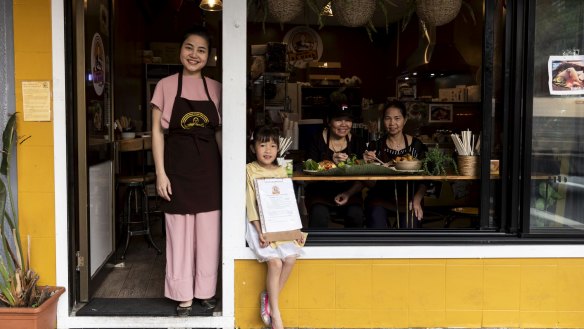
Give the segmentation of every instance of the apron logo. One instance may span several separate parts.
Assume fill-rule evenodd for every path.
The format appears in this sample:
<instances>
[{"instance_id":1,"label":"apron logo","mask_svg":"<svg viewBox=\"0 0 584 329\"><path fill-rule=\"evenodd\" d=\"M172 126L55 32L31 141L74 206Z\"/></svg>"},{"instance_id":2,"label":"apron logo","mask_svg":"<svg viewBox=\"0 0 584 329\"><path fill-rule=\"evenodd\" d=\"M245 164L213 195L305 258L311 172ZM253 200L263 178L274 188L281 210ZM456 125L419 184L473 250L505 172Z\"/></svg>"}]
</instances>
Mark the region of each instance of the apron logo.
<instances>
[{"instance_id":1,"label":"apron logo","mask_svg":"<svg viewBox=\"0 0 584 329\"><path fill-rule=\"evenodd\" d=\"M188 112L182 117L181 122L181 127L184 129L190 129L194 127L205 127L209 121L208 117L204 114L200 112Z\"/></svg>"}]
</instances>

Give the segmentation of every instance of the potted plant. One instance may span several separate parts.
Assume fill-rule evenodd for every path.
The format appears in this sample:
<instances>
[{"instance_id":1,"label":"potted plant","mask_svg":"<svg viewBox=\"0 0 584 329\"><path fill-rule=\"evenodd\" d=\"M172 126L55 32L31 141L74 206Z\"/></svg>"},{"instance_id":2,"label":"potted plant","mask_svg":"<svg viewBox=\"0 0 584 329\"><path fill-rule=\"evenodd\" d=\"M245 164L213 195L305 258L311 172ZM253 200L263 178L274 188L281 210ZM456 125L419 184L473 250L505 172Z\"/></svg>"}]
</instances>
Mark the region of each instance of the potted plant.
<instances>
[{"instance_id":1,"label":"potted plant","mask_svg":"<svg viewBox=\"0 0 584 329\"><path fill-rule=\"evenodd\" d=\"M441 175L447 175L447 169L451 164L455 171L458 175L458 169L456 163L453 158L445 154L437 145L433 148L430 148L426 153L424 158L422 160L422 168L427 175L432 175L436 176Z\"/></svg>"},{"instance_id":2,"label":"potted plant","mask_svg":"<svg viewBox=\"0 0 584 329\"><path fill-rule=\"evenodd\" d=\"M26 258L24 256L18 222L18 213L15 208L13 194L11 188L11 181L10 162L14 145L16 141L16 114L12 114L9 118L2 137L3 144L2 157L0 168L0 235L2 241L0 259L0 319L1 327L5 329L15 328L46 329L55 328L57 300L66 289L60 287L42 287L38 286L39 275L30 266L30 236L27 237Z\"/></svg>"}]
</instances>

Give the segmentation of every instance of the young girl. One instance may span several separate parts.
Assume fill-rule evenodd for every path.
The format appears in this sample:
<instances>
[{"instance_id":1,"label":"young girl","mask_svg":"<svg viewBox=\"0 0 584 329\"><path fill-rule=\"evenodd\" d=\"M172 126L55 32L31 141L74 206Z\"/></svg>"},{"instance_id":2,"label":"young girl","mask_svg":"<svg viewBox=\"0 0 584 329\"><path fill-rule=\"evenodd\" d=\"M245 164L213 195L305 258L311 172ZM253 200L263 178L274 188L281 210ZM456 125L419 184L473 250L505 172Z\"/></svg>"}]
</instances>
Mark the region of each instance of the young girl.
<instances>
[{"instance_id":1,"label":"young girl","mask_svg":"<svg viewBox=\"0 0 584 329\"><path fill-rule=\"evenodd\" d=\"M252 151L255 155L256 161L246 165L247 184L246 201L247 215L248 219L246 233L246 239L249 246L255 253L258 261L267 263L268 267L266 282L267 292L261 292L261 317L265 324L276 329L284 328L278 304L279 295L285 284L293 268L296 258L303 254L302 248L306 235L299 240L287 241L267 241L262 233L255 191L254 181L258 178L280 178L288 177L285 168L278 166L276 162L279 146L279 132L277 128L267 127L260 127L255 130L251 140Z\"/></svg>"}]
</instances>

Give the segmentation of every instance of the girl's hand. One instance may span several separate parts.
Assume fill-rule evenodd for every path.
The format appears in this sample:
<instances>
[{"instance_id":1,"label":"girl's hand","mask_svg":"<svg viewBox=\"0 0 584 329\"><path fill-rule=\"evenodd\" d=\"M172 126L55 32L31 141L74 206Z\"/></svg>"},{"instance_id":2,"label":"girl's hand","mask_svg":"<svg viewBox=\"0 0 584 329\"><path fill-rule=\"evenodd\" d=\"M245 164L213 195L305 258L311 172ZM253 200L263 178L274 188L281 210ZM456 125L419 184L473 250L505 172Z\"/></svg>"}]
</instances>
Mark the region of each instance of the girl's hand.
<instances>
[{"instance_id":1,"label":"girl's hand","mask_svg":"<svg viewBox=\"0 0 584 329\"><path fill-rule=\"evenodd\" d=\"M296 242L300 245L303 246L305 242L304 233L301 238L297 239L296 238Z\"/></svg>"},{"instance_id":2,"label":"girl's hand","mask_svg":"<svg viewBox=\"0 0 584 329\"><path fill-rule=\"evenodd\" d=\"M345 161L348 159L348 155L345 153L338 153L334 152L333 155L332 159L335 164L337 164L340 162Z\"/></svg>"},{"instance_id":3,"label":"girl's hand","mask_svg":"<svg viewBox=\"0 0 584 329\"><path fill-rule=\"evenodd\" d=\"M269 241L267 241L262 233L261 233L257 236L259 237L260 247L263 248L267 248L265 247L269 246Z\"/></svg>"},{"instance_id":4,"label":"girl's hand","mask_svg":"<svg viewBox=\"0 0 584 329\"><path fill-rule=\"evenodd\" d=\"M366 163L373 162L376 157L376 152L374 151L365 151L363 155L363 158Z\"/></svg>"},{"instance_id":5,"label":"girl's hand","mask_svg":"<svg viewBox=\"0 0 584 329\"><path fill-rule=\"evenodd\" d=\"M170 201L170 196L172 195L172 191L170 182L167 176L165 175L157 175L157 179L156 184L157 192L160 197L167 201Z\"/></svg>"},{"instance_id":6,"label":"girl's hand","mask_svg":"<svg viewBox=\"0 0 584 329\"><path fill-rule=\"evenodd\" d=\"M344 192L339 194L334 198L335 203L339 206L345 205L349 199L350 195L347 193Z\"/></svg>"}]
</instances>

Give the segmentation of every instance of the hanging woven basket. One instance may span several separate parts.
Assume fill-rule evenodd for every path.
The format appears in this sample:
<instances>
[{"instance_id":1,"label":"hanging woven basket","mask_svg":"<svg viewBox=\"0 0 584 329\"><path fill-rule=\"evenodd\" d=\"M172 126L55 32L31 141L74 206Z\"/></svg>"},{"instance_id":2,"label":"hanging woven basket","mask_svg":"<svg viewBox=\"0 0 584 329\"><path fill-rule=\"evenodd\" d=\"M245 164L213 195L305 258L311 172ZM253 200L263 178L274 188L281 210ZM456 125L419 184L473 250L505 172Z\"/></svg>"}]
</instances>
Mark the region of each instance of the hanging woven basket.
<instances>
[{"instance_id":1,"label":"hanging woven basket","mask_svg":"<svg viewBox=\"0 0 584 329\"><path fill-rule=\"evenodd\" d=\"M332 0L332 10L335 17L341 25L349 27L357 27L365 25L374 15L376 7L376 0Z\"/></svg>"},{"instance_id":2,"label":"hanging woven basket","mask_svg":"<svg viewBox=\"0 0 584 329\"><path fill-rule=\"evenodd\" d=\"M291 21L299 15L304 9L304 0L268 0L268 10L271 16L272 16L280 23L286 23Z\"/></svg>"},{"instance_id":3,"label":"hanging woven basket","mask_svg":"<svg viewBox=\"0 0 584 329\"><path fill-rule=\"evenodd\" d=\"M440 26L448 23L455 19L461 8L462 0L416 0L416 12L419 18L423 20L427 24L431 26Z\"/></svg>"}]
</instances>

